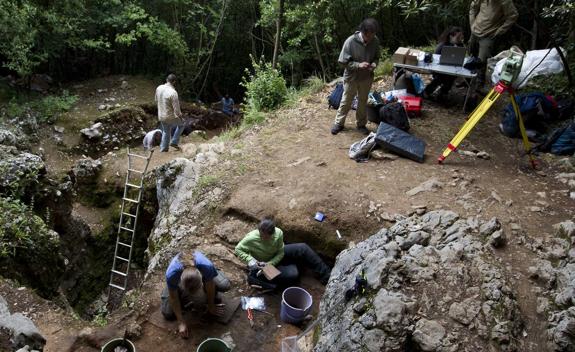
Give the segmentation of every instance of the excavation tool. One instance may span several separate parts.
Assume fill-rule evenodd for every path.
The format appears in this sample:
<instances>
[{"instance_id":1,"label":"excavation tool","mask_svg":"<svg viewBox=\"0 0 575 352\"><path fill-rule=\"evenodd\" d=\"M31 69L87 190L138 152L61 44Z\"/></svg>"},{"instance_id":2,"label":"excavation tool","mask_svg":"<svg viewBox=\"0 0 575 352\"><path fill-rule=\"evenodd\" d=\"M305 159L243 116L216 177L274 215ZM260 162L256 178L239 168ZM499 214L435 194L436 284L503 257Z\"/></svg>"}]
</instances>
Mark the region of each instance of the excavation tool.
<instances>
[{"instance_id":1,"label":"excavation tool","mask_svg":"<svg viewBox=\"0 0 575 352\"><path fill-rule=\"evenodd\" d=\"M113 262L110 278L108 294L108 305L111 309L111 295L114 289L122 294L126 290L132 254L133 245L136 231L144 179L151 158L154 150L149 151L147 155L134 154L127 147L128 166L126 174L124 191L122 199L120 218L119 222Z\"/></svg>"},{"instance_id":2,"label":"excavation tool","mask_svg":"<svg viewBox=\"0 0 575 352\"><path fill-rule=\"evenodd\" d=\"M366 277L365 269L362 269L355 279L354 286L347 290L344 294L330 309L326 311L310 324L300 334L283 338L281 344L281 352L300 352L298 345L298 340L299 340L310 332L319 323L326 317L333 313L342 303L350 301L353 297L364 295L369 288Z\"/></svg>"},{"instance_id":3,"label":"excavation tool","mask_svg":"<svg viewBox=\"0 0 575 352\"><path fill-rule=\"evenodd\" d=\"M502 69L499 82L492 88L486 96L470 115L464 125L454 137L443 152L438 159L438 163L442 163L451 152L456 150L459 145L502 94L509 93L511 101L520 129L524 147L526 153L529 157L532 167L536 169L536 163L531 152L530 144L526 134L525 128L520 110L515 97L513 85L521 70L523 59L523 54L515 51L511 50L511 55L506 60Z\"/></svg>"}]
</instances>

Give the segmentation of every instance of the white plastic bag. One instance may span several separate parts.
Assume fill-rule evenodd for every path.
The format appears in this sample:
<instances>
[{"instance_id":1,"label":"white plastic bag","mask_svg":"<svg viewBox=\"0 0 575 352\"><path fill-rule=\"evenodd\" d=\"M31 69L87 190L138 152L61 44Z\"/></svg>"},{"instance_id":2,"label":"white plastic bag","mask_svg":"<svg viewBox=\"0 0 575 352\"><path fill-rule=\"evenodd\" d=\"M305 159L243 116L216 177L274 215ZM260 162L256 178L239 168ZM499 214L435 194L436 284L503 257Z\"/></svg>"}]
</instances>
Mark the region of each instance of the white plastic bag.
<instances>
[{"instance_id":1,"label":"white plastic bag","mask_svg":"<svg viewBox=\"0 0 575 352\"><path fill-rule=\"evenodd\" d=\"M514 88L521 88L526 85L529 79L539 75L557 74L563 71L563 66L559 54L555 48L548 49L529 51L528 50L523 60L523 64L520 73L515 81ZM493 84L495 84L499 82L501 71L506 58L503 58L498 61L491 77ZM524 78L529 74L528 79ZM565 55L565 50L561 49ZM549 55L545 56L549 51ZM544 57L546 58L542 61L541 61ZM519 87L517 85L521 83Z\"/></svg>"}]
</instances>

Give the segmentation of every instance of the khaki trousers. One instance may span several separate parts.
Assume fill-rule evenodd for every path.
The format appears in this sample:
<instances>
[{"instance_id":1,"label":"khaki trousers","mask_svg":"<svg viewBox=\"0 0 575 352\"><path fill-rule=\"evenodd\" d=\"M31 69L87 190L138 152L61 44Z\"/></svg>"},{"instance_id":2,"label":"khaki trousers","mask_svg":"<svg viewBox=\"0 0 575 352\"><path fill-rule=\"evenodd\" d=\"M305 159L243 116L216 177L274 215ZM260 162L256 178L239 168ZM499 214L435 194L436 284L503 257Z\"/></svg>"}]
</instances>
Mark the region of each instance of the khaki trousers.
<instances>
[{"instance_id":1,"label":"khaki trousers","mask_svg":"<svg viewBox=\"0 0 575 352\"><path fill-rule=\"evenodd\" d=\"M344 89L341 102L335 118L334 124L340 126L344 126L346 117L350 109L354 98L357 94L358 104L356 112L356 124L357 128L366 126L367 122L366 108L368 96L374 78L372 78L361 81L352 81L348 82L344 81Z\"/></svg>"}]
</instances>

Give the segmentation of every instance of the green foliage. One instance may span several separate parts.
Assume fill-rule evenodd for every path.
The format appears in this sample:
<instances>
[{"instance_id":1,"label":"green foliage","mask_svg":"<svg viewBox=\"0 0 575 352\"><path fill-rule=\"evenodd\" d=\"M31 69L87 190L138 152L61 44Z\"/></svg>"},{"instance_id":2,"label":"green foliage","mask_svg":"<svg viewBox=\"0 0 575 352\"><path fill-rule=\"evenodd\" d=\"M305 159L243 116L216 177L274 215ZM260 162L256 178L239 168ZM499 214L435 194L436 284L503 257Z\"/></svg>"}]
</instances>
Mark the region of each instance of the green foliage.
<instances>
[{"instance_id":1,"label":"green foliage","mask_svg":"<svg viewBox=\"0 0 575 352\"><path fill-rule=\"evenodd\" d=\"M242 86L246 87L246 99L248 108L254 110L255 112L272 110L280 106L286 100L287 89L285 79L281 76L280 72L272 67L271 63L261 60L257 62L252 58L252 64L254 71L253 73L246 69L246 76L243 77Z\"/></svg>"},{"instance_id":2,"label":"green foliage","mask_svg":"<svg viewBox=\"0 0 575 352\"><path fill-rule=\"evenodd\" d=\"M7 198L0 197L0 222L3 226L0 226L0 259L15 258L18 251L33 251L42 250L42 246L48 248L59 245L57 239L53 238L49 230L45 225L41 218L35 215L20 201Z\"/></svg>"},{"instance_id":3,"label":"green foliage","mask_svg":"<svg viewBox=\"0 0 575 352\"><path fill-rule=\"evenodd\" d=\"M36 102L31 104L31 107L38 112L39 116L39 122L54 123L63 112L69 111L79 98L75 95L70 95L68 91L64 90L61 96L48 96Z\"/></svg>"},{"instance_id":4,"label":"green foliage","mask_svg":"<svg viewBox=\"0 0 575 352\"><path fill-rule=\"evenodd\" d=\"M391 60L391 51L387 48L383 48L380 52L379 63L374 72L375 78L380 78L384 76L390 76L393 72L393 64Z\"/></svg>"},{"instance_id":5,"label":"green foliage","mask_svg":"<svg viewBox=\"0 0 575 352\"><path fill-rule=\"evenodd\" d=\"M41 218L36 215L24 204L16 199L0 197L0 269L5 277L13 278L39 289L41 294L48 296L55 293L58 285L58 279L63 271L63 262L60 256L60 248L59 237L45 225Z\"/></svg>"},{"instance_id":6,"label":"green foliage","mask_svg":"<svg viewBox=\"0 0 575 352\"><path fill-rule=\"evenodd\" d=\"M16 98L12 98L5 108L4 112L6 116L11 119L20 117L27 112L36 116L39 123L54 123L59 118L62 113L69 111L78 100L78 96L74 95L70 95L68 91L64 90L61 95L52 95L37 99L31 100L24 97Z\"/></svg>"}]
</instances>

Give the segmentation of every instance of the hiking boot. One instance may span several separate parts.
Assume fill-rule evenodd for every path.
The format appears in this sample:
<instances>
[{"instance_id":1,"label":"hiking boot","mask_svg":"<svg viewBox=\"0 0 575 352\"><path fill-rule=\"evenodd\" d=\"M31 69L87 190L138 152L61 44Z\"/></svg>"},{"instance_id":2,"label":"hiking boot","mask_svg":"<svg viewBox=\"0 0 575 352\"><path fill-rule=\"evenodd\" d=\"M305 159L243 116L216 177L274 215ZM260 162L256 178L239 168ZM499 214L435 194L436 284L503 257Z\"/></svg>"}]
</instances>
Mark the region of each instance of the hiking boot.
<instances>
[{"instance_id":1,"label":"hiking boot","mask_svg":"<svg viewBox=\"0 0 575 352\"><path fill-rule=\"evenodd\" d=\"M170 147L174 148L176 151L181 151L181 149L178 145L172 144L170 144Z\"/></svg>"},{"instance_id":2,"label":"hiking boot","mask_svg":"<svg viewBox=\"0 0 575 352\"><path fill-rule=\"evenodd\" d=\"M366 126L361 126L363 127L359 127L358 126L357 131L364 135L368 135L370 133L369 129L366 128Z\"/></svg>"},{"instance_id":3,"label":"hiking boot","mask_svg":"<svg viewBox=\"0 0 575 352\"><path fill-rule=\"evenodd\" d=\"M336 135L344 129L344 127L336 124L335 123L331 129L331 133L332 135Z\"/></svg>"}]
</instances>

